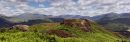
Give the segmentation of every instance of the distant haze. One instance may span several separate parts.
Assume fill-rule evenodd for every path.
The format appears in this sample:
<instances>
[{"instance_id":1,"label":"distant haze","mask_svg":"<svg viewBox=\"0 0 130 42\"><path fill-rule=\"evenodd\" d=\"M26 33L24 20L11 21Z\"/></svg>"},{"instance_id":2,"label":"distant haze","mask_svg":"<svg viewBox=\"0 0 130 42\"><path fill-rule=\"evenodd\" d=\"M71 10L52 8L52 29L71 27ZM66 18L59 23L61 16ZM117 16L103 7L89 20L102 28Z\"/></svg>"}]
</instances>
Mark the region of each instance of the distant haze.
<instances>
[{"instance_id":1,"label":"distant haze","mask_svg":"<svg viewBox=\"0 0 130 42\"><path fill-rule=\"evenodd\" d=\"M8 16L17 15L25 13L35 13L40 14L55 15L68 15L66 14L73 15L78 15L89 16L93 16L103 14L112 12L117 13L130 13L130 1L128 0L0 0L0 14L3 14Z\"/></svg>"}]
</instances>

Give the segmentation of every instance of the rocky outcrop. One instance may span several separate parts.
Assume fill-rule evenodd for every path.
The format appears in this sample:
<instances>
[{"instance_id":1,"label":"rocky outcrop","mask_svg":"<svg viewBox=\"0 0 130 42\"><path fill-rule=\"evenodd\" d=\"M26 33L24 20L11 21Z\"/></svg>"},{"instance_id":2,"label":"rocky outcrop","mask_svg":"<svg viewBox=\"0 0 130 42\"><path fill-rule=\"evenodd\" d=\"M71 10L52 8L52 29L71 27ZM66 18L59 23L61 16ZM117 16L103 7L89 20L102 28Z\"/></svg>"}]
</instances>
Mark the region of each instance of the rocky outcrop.
<instances>
[{"instance_id":1,"label":"rocky outcrop","mask_svg":"<svg viewBox=\"0 0 130 42\"><path fill-rule=\"evenodd\" d=\"M64 20L64 21L60 23L62 25L74 27L77 27L84 31L88 32L92 30L91 29L90 26L91 28L90 21L86 19L68 19Z\"/></svg>"},{"instance_id":2,"label":"rocky outcrop","mask_svg":"<svg viewBox=\"0 0 130 42\"><path fill-rule=\"evenodd\" d=\"M16 25L14 26L10 29L14 29L22 31L28 31L29 26L27 25Z\"/></svg>"}]
</instances>

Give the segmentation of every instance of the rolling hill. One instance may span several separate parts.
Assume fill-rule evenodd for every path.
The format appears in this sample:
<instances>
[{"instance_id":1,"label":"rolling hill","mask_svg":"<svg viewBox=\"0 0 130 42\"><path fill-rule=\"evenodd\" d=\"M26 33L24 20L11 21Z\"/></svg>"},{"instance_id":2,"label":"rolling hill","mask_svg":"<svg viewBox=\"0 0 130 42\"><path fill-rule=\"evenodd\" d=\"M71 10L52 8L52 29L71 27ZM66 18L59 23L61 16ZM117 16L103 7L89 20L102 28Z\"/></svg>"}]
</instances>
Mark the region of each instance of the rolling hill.
<instances>
[{"instance_id":1,"label":"rolling hill","mask_svg":"<svg viewBox=\"0 0 130 42\"><path fill-rule=\"evenodd\" d=\"M119 14L115 13L107 13L109 14L105 14L97 16L92 17L93 19L94 20L100 24L103 24L104 25L110 22L116 23L120 23L128 25L126 24L129 24L129 22L128 22L130 18L130 13L123 13ZM126 22L127 22L128 23L126 23Z\"/></svg>"},{"instance_id":2,"label":"rolling hill","mask_svg":"<svg viewBox=\"0 0 130 42\"><path fill-rule=\"evenodd\" d=\"M21 15L14 16L12 17L19 18L20 18L26 21L31 20L40 19L44 19L49 17L47 15L39 14L26 13L25 13Z\"/></svg>"},{"instance_id":3,"label":"rolling hill","mask_svg":"<svg viewBox=\"0 0 130 42\"><path fill-rule=\"evenodd\" d=\"M115 32L118 32L124 36L128 37L129 38L130 37L129 33L130 33L128 30L130 29L129 26L130 28L130 13L123 13L119 14L115 13L110 13L102 15L101 15L93 17L93 18L96 22L104 27L105 27L105 29Z\"/></svg>"},{"instance_id":4,"label":"rolling hill","mask_svg":"<svg viewBox=\"0 0 130 42\"><path fill-rule=\"evenodd\" d=\"M1 32L0 35L1 33L0 37L0 41L15 42L119 42L123 41L118 37L120 36L115 35L115 34L104 29L99 25L93 22L85 23L90 26L86 26L91 28L88 30L92 30L88 32L87 30L87 32L82 30L82 28L81 30L82 26L77 26L82 24L78 24L76 23L80 23L81 20L79 19L80 20L76 19L78 20L71 20L71 22L64 21L66 24L66 22L72 24L70 23L75 23L71 26L78 25L75 27L68 26L66 25L62 25L59 23L43 23L34 25L29 27L29 31L28 29L29 32L23 32L16 30L6 30L5 32Z\"/></svg>"},{"instance_id":5,"label":"rolling hill","mask_svg":"<svg viewBox=\"0 0 130 42\"><path fill-rule=\"evenodd\" d=\"M12 25L13 24L9 21L5 19L9 18L3 15L0 15L0 27L7 27Z\"/></svg>"}]
</instances>

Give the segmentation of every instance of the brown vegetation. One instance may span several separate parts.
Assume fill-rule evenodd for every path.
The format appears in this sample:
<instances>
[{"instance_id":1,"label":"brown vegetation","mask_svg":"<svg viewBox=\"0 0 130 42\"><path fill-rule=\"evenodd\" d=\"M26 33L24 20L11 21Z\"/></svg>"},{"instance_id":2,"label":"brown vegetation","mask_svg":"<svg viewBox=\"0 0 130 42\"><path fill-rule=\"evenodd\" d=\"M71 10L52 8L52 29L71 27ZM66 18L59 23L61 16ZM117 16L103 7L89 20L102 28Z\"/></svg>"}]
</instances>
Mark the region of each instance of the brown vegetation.
<instances>
[{"instance_id":1,"label":"brown vegetation","mask_svg":"<svg viewBox=\"0 0 130 42\"><path fill-rule=\"evenodd\" d=\"M77 27L86 32L87 32L91 31L90 27L91 27L89 20L85 19L66 19L68 20L64 20L64 21L60 23L62 25L74 27Z\"/></svg>"},{"instance_id":2,"label":"brown vegetation","mask_svg":"<svg viewBox=\"0 0 130 42\"><path fill-rule=\"evenodd\" d=\"M72 37L71 33L66 32L63 30L49 30L46 32L50 35L56 35L60 37L67 38L68 37Z\"/></svg>"}]
</instances>

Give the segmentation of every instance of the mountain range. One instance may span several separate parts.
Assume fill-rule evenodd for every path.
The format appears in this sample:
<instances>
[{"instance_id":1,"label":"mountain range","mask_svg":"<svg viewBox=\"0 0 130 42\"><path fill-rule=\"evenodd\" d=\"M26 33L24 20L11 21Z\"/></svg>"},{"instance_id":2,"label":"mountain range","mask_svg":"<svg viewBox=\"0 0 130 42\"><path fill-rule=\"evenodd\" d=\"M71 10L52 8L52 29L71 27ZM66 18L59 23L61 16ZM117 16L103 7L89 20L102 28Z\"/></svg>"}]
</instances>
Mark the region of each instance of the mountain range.
<instances>
[{"instance_id":1,"label":"mountain range","mask_svg":"<svg viewBox=\"0 0 130 42\"><path fill-rule=\"evenodd\" d=\"M18 24L33 25L43 23L50 23L57 22L61 22L65 19L88 19L93 21L99 24L105 28L106 29L110 31L117 32L122 33L120 34L125 34L123 33L130 29L129 26L130 28L130 21L129 23L130 19L130 13L120 13L122 14L114 13L109 13L105 14L92 17L87 16L73 15L65 15L55 16L51 15L37 14L28 14L30 13L26 14L14 16L8 17L9 16L0 15L0 27L4 28L2 27L8 27ZM126 35L129 36L129 32L125 33L126 34L125 37Z\"/></svg>"},{"instance_id":2,"label":"mountain range","mask_svg":"<svg viewBox=\"0 0 130 42\"><path fill-rule=\"evenodd\" d=\"M106 29L114 31L125 31L129 29L130 24L129 20L130 22L130 13L123 13L119 14L115 13L108 13L106 14L97 16L93 17L92 17L94 21L95 21L99 24L104 26L105 28L106 26Z\"/></svg>"},{"instance_id":3,"label":"mountain range","mask_svg":"<svg viewBox=\"0 0 130 42\"><path fill-rule=\"evenodd\" d=\"M52 18L61 18L70 19L74 19L87 18L91 18L89 16L85 16L77 15L62 15L56 16L50 15L38 14L26 13L25 14L17 15L18 16L14 16L12 17L19 18L26 20L26 21L29 20L41 19Z\"/></svg>"},{"instance_id":4,"label":"mountain range","mask_svg":"<svg viewBox=\"0 0 130 42\"><path fill-rule=\"evenodd\" d=\"M9 17L2 15L0 15L0 18L2 23L6 22L7 20L7 24L9 22L10 23L14 23L27 22L33 20L33 21L36 20L46 20L50 22L59 22L65 19L89 19L94 21L104 26L105 26L111 23L114 24L114 23L117 24L125 25L129 26L130 24L129 22L130 18L130 13L120 13L122 14L114 13L109 13L105 14L92 17L87 16L75 15L61 15L57 16L49 15L39 14L25 13L25 14L14 16ZM3 22L3 21L4 21L5 22Z\"/></svg>"}]
</instances>

